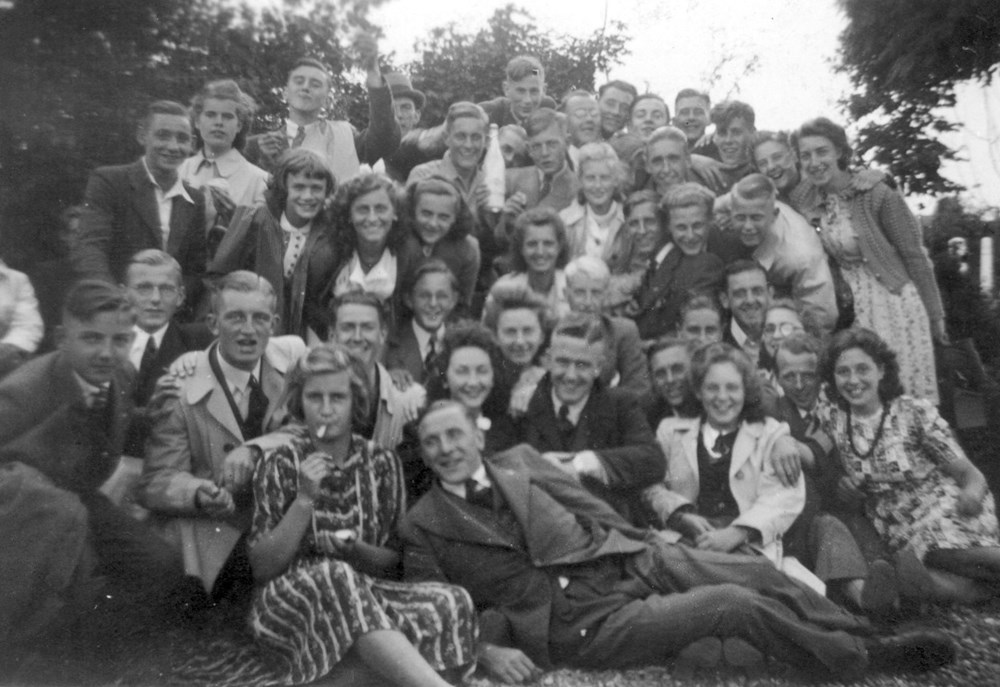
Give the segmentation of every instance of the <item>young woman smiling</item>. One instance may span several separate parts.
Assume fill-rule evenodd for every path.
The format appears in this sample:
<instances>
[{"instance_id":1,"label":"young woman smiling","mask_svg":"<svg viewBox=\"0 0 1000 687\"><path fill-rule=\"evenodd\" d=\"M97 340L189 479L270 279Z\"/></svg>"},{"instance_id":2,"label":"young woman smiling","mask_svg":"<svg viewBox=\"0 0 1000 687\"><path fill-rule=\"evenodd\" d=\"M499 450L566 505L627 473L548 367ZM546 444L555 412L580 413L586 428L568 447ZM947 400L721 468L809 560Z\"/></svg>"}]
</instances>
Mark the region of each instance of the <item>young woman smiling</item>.
<instances>
[{"instance_id":1,"label":"young woman smiling","mask_svg":"<svg viewBox=\"0 0 1000 687\"><path fill-rule=\"evenodd\" d=\"M820 369L835 402L823 428L835 440L845 474L838 483L838 496L844 504L865 512L893 554L913 554L928 570L924 597L947 602L975 602L996 595L1000 578L1000 539L993 497L981 472L968 460L948 426L929 402L903 394L896 355L884 340L868 329L851 329L835 334Z\"/></svg>"}]
</instances>

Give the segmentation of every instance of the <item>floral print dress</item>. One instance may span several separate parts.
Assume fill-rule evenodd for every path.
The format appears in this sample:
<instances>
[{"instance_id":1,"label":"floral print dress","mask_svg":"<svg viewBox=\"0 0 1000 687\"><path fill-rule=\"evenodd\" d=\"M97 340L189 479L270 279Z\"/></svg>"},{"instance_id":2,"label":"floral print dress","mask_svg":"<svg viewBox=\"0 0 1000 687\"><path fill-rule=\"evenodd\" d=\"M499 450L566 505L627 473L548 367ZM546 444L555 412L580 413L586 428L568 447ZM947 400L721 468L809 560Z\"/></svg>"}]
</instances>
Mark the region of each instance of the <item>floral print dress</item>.
<instances>
[{"instance_id":1,"label":"floral print dress","mask_svg":"<svg viewBox=\"0 0 1000 687\"><path fill-rule=\"evenodd\" d=\"M956 505L960 487L943 469L949 462L965 457L950 428L928 401L903 395L889 404L881 436L877 437L880 414L872 418L851 418L851 433L848 432L848 413L840 407L829 406L823 429L834 439L847 474L860 482L860 489L866 494L865 511L891 551L910 550L922 559L928 551L938 549L962 549L1000 546L1000 539L993 495L988 492L984 499L982 513L972 518L957 514Z\"/></svg>"},{"instance_id":2,"label":"floral print dress","mask_svg":"<svg viewBox=\"0 0 1000 687\"><path fill-rule=\"evenodd\" d=\"M405 508L404 486L400 464L394 453L354 435L346 463L323 480L311 525L302 537L297 555L287 570L258 589L250 613L250 629L258 641L280 657L288 670L281 681L288 685L313 682L333 669L360 636L375 630L398 630L405 635L434 669L443 670L473 666L477 628L472 600L463 588L439 583L405 583L376 578L358 571L348 563L333 557L331 539L337 530L352 529L360 540L375 546L394 547L396 528ZM254 471L254 516L249 541L250 547L277 526L297 495L298 465L315 450L304 428L296 428L286 443L267 452Z\"/></svg>"},{"instance_id":3,"label":"floral print dress","mask_svg":"<svg viewBox=\"0 0 1000 687\"><path fill-rule=\"evenodd\" d=\"M915 397L930 400L935 406L939 402L932 334L926 309L915 284L911 281L905 284L899 294L892 293L873 273L863 260L856 233L852 225L849 204L840 195L826 194L824 202L820 234L824 248L838 263L844 278L853 293L855 312L855 324L878 333L897 355L900 368L900 379L907 393Z\"/></svg>"}]
</instances>

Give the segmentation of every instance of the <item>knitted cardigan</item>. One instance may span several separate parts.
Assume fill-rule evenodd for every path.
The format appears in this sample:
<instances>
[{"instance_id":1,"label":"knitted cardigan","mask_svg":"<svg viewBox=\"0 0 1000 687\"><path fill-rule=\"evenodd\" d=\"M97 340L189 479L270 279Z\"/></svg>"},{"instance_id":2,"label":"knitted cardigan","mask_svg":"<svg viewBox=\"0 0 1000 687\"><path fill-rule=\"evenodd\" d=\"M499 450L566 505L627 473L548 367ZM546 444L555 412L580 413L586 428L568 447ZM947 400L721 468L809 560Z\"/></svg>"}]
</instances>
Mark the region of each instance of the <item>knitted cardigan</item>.
<instances>
[{"instance_id":1,"label":"knitted cardigan","mask_svg":"<svg viewBox=\"0 0 1000 687\"><path fill-rule=\"evenodd\" d=\"M840 194L850 208L852 226L857 235L863 261L873 276L896 295L909 282L913 281L923 302L931 323L943 323L944 310L933 271L933 267L923 243L920 226L900 194L881 181L871 184L871 171L862 170L852 173L852 183ZM819 189L807 180L803 180L790 196L796 208L815 225L824 212L822 196ZM857 185L853 182L862 174L864 179Z\"/></svg>"}]
</instances>

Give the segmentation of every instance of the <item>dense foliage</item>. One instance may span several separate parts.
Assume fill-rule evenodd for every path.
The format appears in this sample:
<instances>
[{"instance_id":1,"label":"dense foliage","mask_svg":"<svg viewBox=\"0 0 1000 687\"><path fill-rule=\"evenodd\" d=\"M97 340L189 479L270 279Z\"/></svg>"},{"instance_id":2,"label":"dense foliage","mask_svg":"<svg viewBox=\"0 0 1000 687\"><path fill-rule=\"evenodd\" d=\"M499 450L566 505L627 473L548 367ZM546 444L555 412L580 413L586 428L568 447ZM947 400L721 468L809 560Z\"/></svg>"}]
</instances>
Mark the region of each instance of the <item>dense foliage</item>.
<instances>
[{"instance_id":1,"label":"dense foliage","mask_svg":"<svg viewBox=\"0 0 1000 687\"><path fill-rule=\"evenodd\" d=\"M857 142L858 152L870 154L878 165L887 167L909 192L935 194L953 192L961 188L940 174L941 161L956 159L956 153L938 140L937 135L957 129L959 124L948 119L943 109L955 104L955 85L971 79L990 84L1000 62L1000 1L983 0L839 0L849 22L841 37L841 68L850 75L856 91L846 102L851 118L862 123Z\"/></svg>"}]
</instances>

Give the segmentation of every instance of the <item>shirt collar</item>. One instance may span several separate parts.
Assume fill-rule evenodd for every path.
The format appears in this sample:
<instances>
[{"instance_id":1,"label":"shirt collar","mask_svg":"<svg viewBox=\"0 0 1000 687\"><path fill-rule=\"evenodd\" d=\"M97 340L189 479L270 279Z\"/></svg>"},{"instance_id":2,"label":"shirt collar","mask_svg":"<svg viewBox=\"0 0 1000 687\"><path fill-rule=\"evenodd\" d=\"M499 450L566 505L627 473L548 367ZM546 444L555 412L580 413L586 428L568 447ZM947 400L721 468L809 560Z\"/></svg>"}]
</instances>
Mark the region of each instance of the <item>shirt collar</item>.
<instances>
[{"instance_id":1,"label":"shirt collar","mask_svg":"<svg viewBox=\"0 0 1000 687\"><path fill-rule=\"evenodd\" d=\"M473 473L471 477L480 488L490 488L492 484L484 465L481 463L477 470ZM467 498L466 493L466 487L464 483L460 484L452 484L440 481L441 487L446 491L463 499Z\"/></svg>"},{"instance_id":2,"label":"shirt collar","mask_svg":"<svg viewBox=\"0 0 1000 687\"><path fill-rule=\"evenodd\" d=\"M440 327L436 332L431 332L422 327L414 317L411 321L413 331L415 335L419 349L422 354L427 350L431 337L435 338L435 344L438 350L440 350L440 344L443 338L444 326Z\"/></svg>"},{"instance_id":3,"label":"shirt collar","mask_svg":"<svg viewBox=\"0 0 1000 687\"><path fill-rule=\"evenodd\" d=\"M311 221L301 227L295 227L288 219L286 214L283 211L280 220L280 227L286 232L293 234L297 233L306 234L310 231L312 223Z\"/></svg>"},{"instance_id":4,"label":"shirt collar","mask_svg":"<svg viewBox=\"0 0 1000 687\"><path fill-rule=\"evenodd\" d=\"M322 132L325 128L325 120L321 119L317 119L317 120L306 125L304 128L307 135L313 131L318 130ZM295 138L300 126L289 119L285 119L285 125L286 135L290 138Z\"/></svg>"},{"instance_id":5,"label":"shirt collar","mask_svg":"<svg viewBox=\"0 0 1000 687\"><path fill-rule=\"evenodd\" d=\"M132 326L135 336L132 347L133 354L138 353L140 357L144 351L147 344L147 339L152 338L158 350L162 345L166 330L170 325L169 321L157 330L151 333L147 332L137 325Z\"/></svg>"},{"instance_id":6,"label":"shirt collar","mask_svg":"<svg viewBox=\"0 0 1000 687\"><path fill-rule=\"evenodd\" d=\"M558 413L561 406L566 405L568 408L568 420L574 425L578 424L579 419L583 409L589 399L589 394L581 400L573 404L566 404L557 397L553 389L551 395L552 402L558 418Z\"/></svg>"},{"instance_id":7,"label":"shirt collar","mask_svg":"<svg viewBox=\"0 0 1000 687\"><path fill-rule=\"evenodd\" d=\"M736 317L732 317L730 323L730 330L736 343L742 348L746 345L749 340L749 337L745 331L741 327L735 318Z\"/></svg>"},{"instance_id":8,"label":"shirt collar","mask_svg":"<svg viewBox=\"0 0 1000 687\"><path fill-rule=\"evenodd\" d=\"M672 242L668 242L662 247L656 255L656 266L661 265L667 256L673 249L675 244Z\"/></svg>"},{"instance_id":9,"label":"shirt collar","mask_svg":"<svg viewBox=\"0 0 1000 687\"><path fill-rule=\"evenodd\" d=\"M704 445L709 454L717 458L720 454L714 450L714 447L716 442L722 433L711 425L708 421L702 421L701 437Z\"/></svg>"},{"instance_id":10,"label":"shirt collar","mask_svg":"<svg viewBox=\"0 0 1000 687\"><path fill-rule=\"evenodd\" d=\"M242 393L248 388L251 373L255 376L260 383L261 378L260 373L261 365L261 361L258 361L253 371L242 370L233 366L226 361L220 352L218 346L216 346L214 352L223 375L230 387L231 391Z\"/></svg>"},{"instance_id":11,"label":"shirt collar","mask_svg":"<svg viewBox=\"0 0 1000 687\"><path fill-rule=\"evenodd\" d=\"M204 162L210 165L214 163L220 178L227 178L239 171L243 157L235 148L232 148L221 155L210 158L204 155L204 150L199 150L193 157L194 170L198 170Z\"/></svg>"},{"instance_id":12,"label":"shirt collar","mask_svg":"<svg viewBox=\"0 0 1000 687\"><path fill-rule=\"evenodd\" d=\"M151 184L163 194L163 200L170 199L178 196L182 198L193 205L195 203L188 193L179 175L177 177L172 187L165 192L160 186L152 174L144 156L142 162L144 169Z\"/></svg>"}]
</instances>

